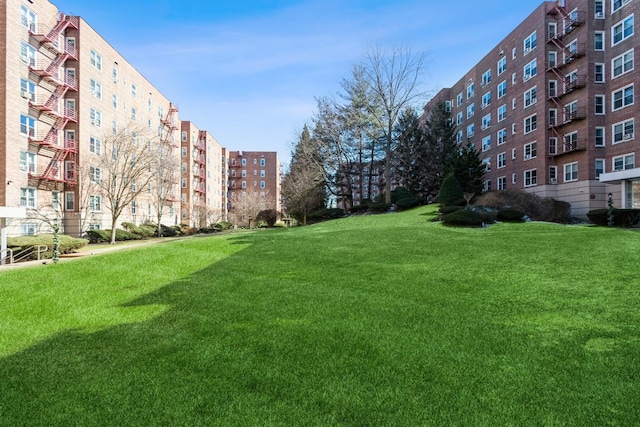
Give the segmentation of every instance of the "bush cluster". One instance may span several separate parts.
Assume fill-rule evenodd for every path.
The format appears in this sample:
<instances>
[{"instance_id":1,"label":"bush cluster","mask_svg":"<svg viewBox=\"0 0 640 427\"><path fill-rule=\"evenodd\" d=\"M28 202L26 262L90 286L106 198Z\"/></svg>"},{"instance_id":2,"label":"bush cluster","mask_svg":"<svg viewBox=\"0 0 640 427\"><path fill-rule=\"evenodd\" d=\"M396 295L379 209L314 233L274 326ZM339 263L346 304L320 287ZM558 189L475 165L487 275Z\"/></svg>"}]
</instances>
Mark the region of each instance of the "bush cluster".
<instances>
[{"instance_id":1,"label":"bush cluster","mask_svg":"<svg viewBox=\"0 0 640 427\"><path fill-rule=\"evenodd\" d=\"M147 225L138 226L132 223L128 222L123 222L122 225L125 230L131 233L141 236L141 238L146 238L154 236L155 228Z\"/></svg>"},{"instance_id":2,"label":"bush cluster","mask_svg":"<svg viewBox=\"0 0 640 427\"><path fill-rule=\"evenodd\" d=\"M445 224L449 225L464 226L473 226L475 227L483 225L483 221L481 217L478 213L471 210L463 209L459 209L442 216L442 220Z\"/></svg>"},{"instance_id":3,"label":"bush cluster","mask_svg":"<svg viewBox=\"0 0 640 427\"><path fill-rule=\"evenodd\" d=\"M525 214L521 211L514 209L506 208L498 211L497 216L497 221L508 222L523 222L524 220Z\"/></svg>"},{"instance_id":4,"label":"bush cluster","mask_svg":"<svg viewBox=\"0 0 640 427\"><path fill-rule=\"evenodd\" d=\"M110 242L111 236L111 229L105 229L103 230L91 230L87 231L87 236L90 243L106 243ZM144 238L140 235L121 229L116 229L116 241L140 240Z\"/></svg>"},{"instance_id":5,"label":"bush cluster","mask_svg":"<svg viewBox=\"0 0 640 427\"><path fill-rule=\"evenodd\" d=\"M636 226L640 221L640 210L636 209L617 209L612 209L613 217L613 226L630 228ZM592 223L603 226L607 226L609 222L608 215L609 210L606 208L593 210L587 213L587 216Z\"/></svg>"},{"instance_id":6,"label":"bush cluster","mask_svg":"<svg viewBox=\"0 0 640 427\"><path fill-rule=\"evenodd\" d=\"M543 198L531 193L525 191L513 189L509 189L501 191L495 191L484 194L478 197L476 201L477 205L493 207L499 209L509 208L520 211L534 220L562 223L569 223L571 220L570 214L571 206L569 203L551 198Z\"/></svg>"},{"instance_id":7,"label":"bush cluster","mask_svg":"<svg viewBox=\"0 0 640 427\"><path fill-rule=\"evenodd\" d=\"M7 247L11 249L16 254L24 250L37 245L43 245L47 246L47 251L42 253L40 257L49 258L53 258L53 234L40 234L42 235L9 237L7 239ZM59 249L60 254L67 254L75 252L89 243L86 239L77 238L66 235L59 235L59 240L60 244ZM32 254L29 259L37 259L37 254Z\"/></svg>"},{"instance_id":8,"label":"bush cluster","mask_svg":"<svg viewBox=\"0 0 640 427\"><path fill-rule=\"evenodd\" d=\"M317 221L326 220L344 217L345 213L343 209L337 208L326 208L310 213L307 217L307 221Z\"/></svg>"}]
</instances>

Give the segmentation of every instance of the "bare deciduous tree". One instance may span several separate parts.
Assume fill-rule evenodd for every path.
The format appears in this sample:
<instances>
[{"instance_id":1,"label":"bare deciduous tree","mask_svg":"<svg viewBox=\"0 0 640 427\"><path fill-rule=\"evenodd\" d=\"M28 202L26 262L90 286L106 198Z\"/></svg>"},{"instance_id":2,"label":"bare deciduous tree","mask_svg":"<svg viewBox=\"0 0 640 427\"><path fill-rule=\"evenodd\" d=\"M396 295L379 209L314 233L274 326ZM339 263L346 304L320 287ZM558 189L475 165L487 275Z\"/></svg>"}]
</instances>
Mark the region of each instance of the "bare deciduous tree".
<instances>
[{"instance_id":1,"label":"bare deciduous tree","mask_svg":"<svg viewBox=\"0 0 640 427\"><path fill-rule=\"evenodd\" d=\"M364 80L367 82L374 97L374 102L371 106L371 116L377 123L385 139L384 149L385 153L385 198L387 204L391 202L391 160L395 138L394 128L402 111L423 97L424 93L420 91L418 86L426 58L425 54L414 55L409 48L397 48L387 52L378 46L371 50L361 65Z\"/></svg>"},{"instance_id":2,"label":"bare deciduous tree","mask_svg":"<svg viewBox=\"0 0 640 427\"><path fill-rule=\"evenodd\" d=\"M162 230L161 223L167 207L171 207L178 199L176 195L180 176L180 166L178 158L173 152L172 148L165 144L160 144L155 147L156 154L152 159L152 176L148 184L151 186L150 197L151 203L155 210L158 237L161 237Z\"/></svg>"},{"instance_id":3,"label":"bare deciduous tree","mask_svg":"<svg viewBox=\"0 0 640 427\"><path fill-rule=\"evenodd\" d=\"M236 192L231 198L231 209L235 218L235 222L248 223L249 228L251 227L251 223L255 220L260 212L273 206L274 204L271 196L268 191L260 191L253 190L249 191L244 191Z\"/></svg>"},{"instance_id":4,"label":"bare deciduous tree","mask_svg":"<svg viewBox=\"0 0 640 427\"><path fill-rule=\"evenodd\" d=\"M152 137L145 128L130 124L115 134L105 137L102 153L98 156L97 165L89 167L89 179L99 194L90 196L89 204L91 211L99 210L97 204L102 203L98 196L107 199L104 205L111 215L111 234L110 243L115 243L116 229L117 222L126 207L130 206L141 192L147 189L149 183L153 177L153 167L156 163L157 154L153 149L153 142L156 137Z\"/></svg>"}]
</instances>

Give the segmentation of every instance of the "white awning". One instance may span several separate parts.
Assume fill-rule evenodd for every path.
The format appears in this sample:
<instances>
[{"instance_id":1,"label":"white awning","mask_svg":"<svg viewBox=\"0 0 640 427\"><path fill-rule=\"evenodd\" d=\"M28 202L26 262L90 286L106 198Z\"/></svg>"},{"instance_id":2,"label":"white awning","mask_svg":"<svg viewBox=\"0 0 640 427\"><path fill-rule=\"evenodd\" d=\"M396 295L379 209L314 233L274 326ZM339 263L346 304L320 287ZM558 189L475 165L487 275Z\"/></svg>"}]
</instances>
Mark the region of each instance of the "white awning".
<instances>
[{"instance_id":1,"label":"white awning","mask_svg":"<svg viewBox=\"0 0 640 427\"><path fill-rule=\"evenodd\" d=\"M631 169L606 173L601 173L599 176L599 181L602 182L615 183L619 183L624 180L636 180L640 179L640 168Z\"/></svg>"}]
</instances>

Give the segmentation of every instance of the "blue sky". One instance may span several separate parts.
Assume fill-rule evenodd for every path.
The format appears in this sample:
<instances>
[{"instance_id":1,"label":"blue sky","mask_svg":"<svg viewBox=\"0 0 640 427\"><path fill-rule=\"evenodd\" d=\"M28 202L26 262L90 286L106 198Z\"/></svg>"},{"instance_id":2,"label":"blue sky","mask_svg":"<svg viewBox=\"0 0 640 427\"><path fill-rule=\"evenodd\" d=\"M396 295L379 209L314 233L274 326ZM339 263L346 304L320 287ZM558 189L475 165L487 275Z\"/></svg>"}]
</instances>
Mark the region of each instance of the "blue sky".
<instances>
[{"instance_id":1,"label":"blue sky","mask_svg":"<svg viewBox=\"0 0 640 427\"><path fill-rule=\"evenodd\" d=\"M166 96L180 106L180 119L193 121L199 128L208 130L222 145L233 150L278 151L284 163L288 161L292 145L305 123L309 123L315 110L315 97L334 96L340 91L340 82L374 45L387 49L407 45L414 52L428 52L423 87L431 93L454 83L540 4L543 0L449 0L259 0L190 0L112 0L106 1L52 0L62 12L82 17Z\"/></svg>"}]
</instances>

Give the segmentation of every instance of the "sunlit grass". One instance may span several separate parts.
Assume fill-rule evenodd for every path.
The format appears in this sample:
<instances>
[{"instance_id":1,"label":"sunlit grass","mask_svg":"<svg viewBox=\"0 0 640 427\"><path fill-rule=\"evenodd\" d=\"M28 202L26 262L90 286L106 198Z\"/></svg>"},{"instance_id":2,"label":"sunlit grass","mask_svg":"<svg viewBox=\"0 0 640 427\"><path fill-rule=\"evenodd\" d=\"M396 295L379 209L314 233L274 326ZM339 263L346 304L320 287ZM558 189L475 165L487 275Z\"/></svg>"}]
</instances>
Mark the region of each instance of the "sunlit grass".
<instances>
[{"instance_id":1,"label":"sunlit grass","mask_svg":"<svg viewBox=\"0 0 640 427\"><path fill-rule=\"evenodd\" d=\"M640 235L623 230L535 223L494 225L486 229L457 229L430 222L432 207L404 213L351 218L300 228L191 239L29 269L0 272L0 355L0 425L230 425L234 426L425 425L635 425L640 418L637 402L640 395L640 291L635 267L640 246Z\"/></svg>"}]
</instances>

